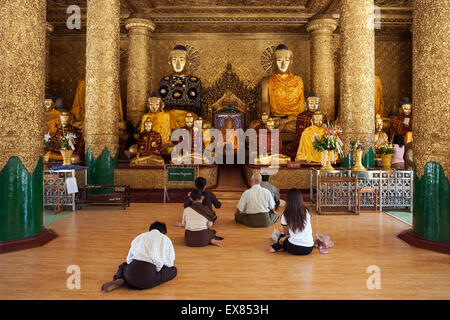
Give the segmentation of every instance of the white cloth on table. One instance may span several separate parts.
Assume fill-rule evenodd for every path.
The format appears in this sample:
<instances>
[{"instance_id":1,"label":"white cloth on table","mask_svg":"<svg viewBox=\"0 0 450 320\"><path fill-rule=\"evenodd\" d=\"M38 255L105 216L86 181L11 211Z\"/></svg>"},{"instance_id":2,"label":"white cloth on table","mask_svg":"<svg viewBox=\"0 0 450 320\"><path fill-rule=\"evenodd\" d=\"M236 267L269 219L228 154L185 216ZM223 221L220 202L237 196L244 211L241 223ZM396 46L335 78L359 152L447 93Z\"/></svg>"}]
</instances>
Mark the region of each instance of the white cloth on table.
<instances>
[{"instance_id":1,"label":"white cloth on table","mask_svg":"<svg viewBox=\"0 0 450 320\"><path fill-rule=\"evenodd\" d=\"M154 229L148 232L143 233L137 236L132 242L127 258L127 264L130 264L133 260L137 260L151 263L155 265L157 271L160 271L163 266L174 267L175 253L173 245L169 237Z\"/></svg>"},{"instance_id":2,"label":"white cloth on table","mask_svg":"<svg viewBox=\"0 0 450 320\"><path fill-rule=\"evenodd\" d=\"M271 192L267 189L262 187L258 184L254 185L243 193L237 206L237 208L240 212L244 212L247 214L255 214L268 212L275 208L275 202Z\"/></svg>"},{"instance_id":3,"label":"white cloth on table","mask_svg":"<svg viewBox=\"0 0 450 320\"><path fill-rule=\"evenodd\" d=\"M76 178L74 177L70 177L66 178L66 183L67 193L69 194L73 194L78 192L78 188Z\"/></svg>"}]
</instances>

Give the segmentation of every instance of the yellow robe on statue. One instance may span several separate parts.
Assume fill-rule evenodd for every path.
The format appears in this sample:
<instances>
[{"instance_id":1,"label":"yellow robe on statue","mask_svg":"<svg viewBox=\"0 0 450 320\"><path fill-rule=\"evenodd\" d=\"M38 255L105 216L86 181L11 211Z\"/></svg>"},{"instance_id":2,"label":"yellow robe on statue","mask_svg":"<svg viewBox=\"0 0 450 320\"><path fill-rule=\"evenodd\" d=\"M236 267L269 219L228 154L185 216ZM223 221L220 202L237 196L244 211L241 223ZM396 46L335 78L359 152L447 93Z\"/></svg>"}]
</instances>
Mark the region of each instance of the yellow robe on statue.
<instances>
[{"instance_id":1,"label":"yellow robe on statue","mask_svg":"<svg viewBox=\"0 0 450 320\"><path fill-rule=\"evenodd\" d=\"M85 80L80 80L77 87L75 96L71 110L72 115L73 114L76 121L78 120L84 124L85 116L85 106L86 88L86 84ZM118 120L122 120L124 119L123 114L123 108L120 93L119 91L119 115L120 119Z\"/></svg>"},{"instance_id":2,"label":"yellow robe on statue","mask_svg":"<svg viewBox=\"0 0 450 320\"><path fill-rule=\"evenodd\" d=\"M197 120L198 116L194 113L189 111L173 109L169 111L170 117L170 121L171 129L173 130L185 127L186 123L185 122L186 114L190 112L193 116L194 120Z\"/></svg>"},{"instance_id":3,"label":"yellow robe on statue","mask_svg":"<svg viewBox=\"0 0 450 320\"><path fill-rule=\"evenodd\" d=\"M55 135L57 129L57 125L59 125L61 112L55 109L53 109L48 112L44 112L45 133L49 133L51 137L52 136Z\"/></svg>"},{"instance_id":4,"label":"yellow robe on statue","mask_svg":"<svg viewBox=\"0 0 450 320\"><path fill-rule=\"evenodd\" d=\"M304 130L302 134L297 152L296 160L304 160L312 162L316 162L321 163L322 159L322 155L321 152L315 151L312 144L314 140L314 135L322 136L326 131L326 127L324 126L319 127L312 125Z\"/></svg>"},{"instance_id":5,"label":"yellow robe on statue","mask_svg":"<svg viewBox=\"0 0 450 320\"><path fill-rule=\"evenodd\" d=\"M271 112L276 115L296 115L304 111L305 111L304 99L304 87L302 78L291 73L285 74L274 74L269 77L268 85L269 89L269 101Z\"/></svg>"},{"instance_id":6,"label":"yellow robe on statue","mask_svg":"<svg viewBox=\"0 0 450 320\"><path fill-rule=\"evenodd\" d=\"M159 112L155 113L148 113L143 115L141 119L140 133L144 132L144 124L147 119L150 118L153 124L153 129L151 130L158 132L161 136L162 144L171 143L171 132L172 134L171 126L170 117L169 113L165 112Z\"/></svg>"},{"instance_id":7,"label":"yellow robe on statue","mask_svg":"<svg viewBox=\"0 0 450 320\"><path fill-rule=\"evenodd\" d=\"M384 110L384 109L383 88L381 78L377 76L375 76L375 114L380 114L383 119L385 117Z\"/></svg>"}]
</instances>

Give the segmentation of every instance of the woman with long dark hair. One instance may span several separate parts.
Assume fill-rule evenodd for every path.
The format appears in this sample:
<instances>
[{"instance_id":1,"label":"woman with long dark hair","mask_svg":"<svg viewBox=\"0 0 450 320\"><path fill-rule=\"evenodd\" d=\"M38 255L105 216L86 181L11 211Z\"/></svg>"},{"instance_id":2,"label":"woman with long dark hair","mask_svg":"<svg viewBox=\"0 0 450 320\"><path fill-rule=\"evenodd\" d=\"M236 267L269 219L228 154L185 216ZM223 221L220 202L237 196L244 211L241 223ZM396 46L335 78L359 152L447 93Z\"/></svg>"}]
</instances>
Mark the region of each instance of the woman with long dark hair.
<instances>
[{"instance_id":1,"label":"woman with long dark hair","mask_svg":"<svg viewBox=\"0 0 450 320\"><path fill-rule=\"evenodd\" d=\"M271 253L283 250L295 255L307 255L311 253L314 247L314 243L311 225L311 217L309 212L304 205L302 194L298 189L291 188L287 196L286 207L281 218L281 223L283 227L283 234L279 235L278 242L269 247L267 251Z\"/></svg>"},{"instance_id":2,"label":"woman with long dark hair","mask_svg":"<svg viewBox=\"0 0 450 320\"><path fill-rule=\"evenodd\" d=\"M394 152L391 164L392 168L400 170L404 170L404 154L405 150L404 143L404 136L400 134L395 134L393 138L393 142Z\"/></svg>"}]
</instances>

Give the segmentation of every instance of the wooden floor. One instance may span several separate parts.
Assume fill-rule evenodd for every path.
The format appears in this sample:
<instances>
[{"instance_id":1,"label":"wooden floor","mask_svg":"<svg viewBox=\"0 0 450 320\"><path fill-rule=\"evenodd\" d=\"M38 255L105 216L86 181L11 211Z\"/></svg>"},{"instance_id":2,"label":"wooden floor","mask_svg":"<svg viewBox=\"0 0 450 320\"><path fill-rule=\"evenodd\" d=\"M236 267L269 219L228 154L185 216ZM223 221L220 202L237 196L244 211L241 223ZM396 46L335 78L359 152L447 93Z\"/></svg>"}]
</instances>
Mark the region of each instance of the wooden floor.
<instances>
[{"instance_id":1,"label":"wooden floor","mask_svg":"<svg viewBox=\"0 0 450 320\"><path fill-rule=\"evenodd\" d=\"M220 192L224 195L223 208L217 211L218 219L215 228L220 236L225 237L225 247L188 248L183 245L183 229L173 227L173 223L181 218L182 204L133 204L125 211L118 208L89 208L75 213L51 225L52 229L58 233L59 237L42 247L0 255L0 299L339 299L450 299L450 260L448 255L433 252L411 247L395 236L409 226L385 214L373 213L363 213L358 216L319 216L314 214L312 218L313 231L329 235L336 245L326 254L321 254L315 249L311 255L303 257L293 256L286 253L267 254L264 249L272 242L269 238L274 227L254 229L235 224L233 214L237 201L235 193ZM107 294L100 291L103 282L111 280L119 264L125 260L131 240L139 234L148 230L148 226L155 220L167 222L169 235L175 246L178 275L174 280L150 290L135 291L122 288ZM78 265L81 270L81 290L66 289L67 268L71 265ZM366 283L370 274L366 273L367 266L377 265L381 271L381 290L368 290Z\"/></svg>"}]
</instances>

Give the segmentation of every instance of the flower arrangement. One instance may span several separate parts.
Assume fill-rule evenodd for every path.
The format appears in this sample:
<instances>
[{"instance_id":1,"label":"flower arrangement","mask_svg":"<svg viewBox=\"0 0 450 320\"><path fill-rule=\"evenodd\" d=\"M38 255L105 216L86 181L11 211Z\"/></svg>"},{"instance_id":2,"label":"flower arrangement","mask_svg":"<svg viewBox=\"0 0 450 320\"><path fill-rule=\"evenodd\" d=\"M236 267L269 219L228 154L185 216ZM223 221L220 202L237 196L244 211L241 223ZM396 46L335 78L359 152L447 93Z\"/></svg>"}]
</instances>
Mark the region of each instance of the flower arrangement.
<instances>
[{"instance_id":1,"label":"flower arrangement","mask_svg":"<svg viewBox=\"0 0 450 320\"><path fill-rule=\"evenodd\" d=\"M392 144L391 143L387 143L387 144L376 146L375 150L376 154L382 155L385 154L393 154L394 152L394 148Z\"/></svg>"},{"instance_id":2,"label":"flower arrangement","mask_svg":"<svg viewBox=\"0 0 450 320\"><path fill-rule=\"evenodd\" d=\"M62 136L60 140L60 146L62 150L69 150L69 147L71 150L75 150L74 141L75 143L76 135L72 133L67 133L67 134Z\"/></svg>"},{"instance_id":3,"label":"flower arrangement","mask_svg":"<svg viewBox=\"0 0 450 320\"><path fill-rule=\"evenodd\" d=\"M50 138L51 138L49 133L46 133L44 136L44 148L46 151L49 147L51 143L50 140Z\"/></svg>"},{"instance_id":4,"label":"flower arrangement","mask_svg":"<svg viewBox=\"0 0 450 320\"><path fill-rule=\"evenodd\" d=\"M359 150L363 150L365 149L363 145L361 144L359 140L355 140L357 141L352 141L350 142L351 150L352 151Z\"/></svg>"},{"instance_id":5,"label":"flower arrangement","mask_svg":"<svg viewBox=\"0 0 450 320\"><path fill-rule=\"evenodd\" d=\"M321 152L328 151L334 151L338 153L341 158L343 154L342 146L343 144L340 138L342 134L342 130L337 126L332 126L328 120L327 122L327 129L324 134L320 136L316 134L313 141L312 145L314 150Z\"/></svg>"}]
</instances>

